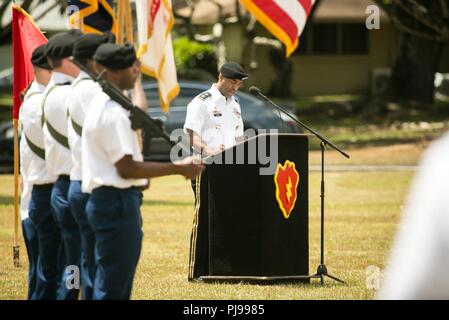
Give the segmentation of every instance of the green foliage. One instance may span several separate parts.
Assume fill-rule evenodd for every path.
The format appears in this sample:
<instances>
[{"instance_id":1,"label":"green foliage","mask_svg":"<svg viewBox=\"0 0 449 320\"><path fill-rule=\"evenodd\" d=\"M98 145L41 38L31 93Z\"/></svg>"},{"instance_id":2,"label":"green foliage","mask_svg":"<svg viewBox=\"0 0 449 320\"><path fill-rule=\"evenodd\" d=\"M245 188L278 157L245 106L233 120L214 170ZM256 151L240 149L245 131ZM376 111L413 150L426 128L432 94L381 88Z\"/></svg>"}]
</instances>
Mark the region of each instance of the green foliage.
<instances>
[{"instance_id":1,"label":"green foliage","mask_svg":"<svg viewBox=\"0 0 449 320\"><path fill-rule=\"evenodd\" d=\"M185 36L173 40L174 53L176 66L179 73L184 73L188 71L188 69L202 69L207 71L213 75L216 73L216 59L214 50L214 46L210 44L205 44L190 40Z\"/></svg>"}]
</instances>

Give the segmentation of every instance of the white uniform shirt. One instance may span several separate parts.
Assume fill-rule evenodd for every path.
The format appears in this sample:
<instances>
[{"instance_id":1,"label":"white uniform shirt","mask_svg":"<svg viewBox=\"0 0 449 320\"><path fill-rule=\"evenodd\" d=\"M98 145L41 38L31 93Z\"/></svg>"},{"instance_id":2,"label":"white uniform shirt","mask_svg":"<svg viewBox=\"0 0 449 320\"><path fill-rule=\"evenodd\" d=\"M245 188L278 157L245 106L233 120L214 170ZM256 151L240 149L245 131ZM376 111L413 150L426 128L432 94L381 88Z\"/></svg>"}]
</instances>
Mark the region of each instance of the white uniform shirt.
<instances>
[{"instance_id":1,"label":"white uniform shirt","mask_svg":"<svg viewBox=\"0 0 449 320\"><path fill-rule=\"evenodd\" d=\"M424 155L419 171L413 183L400 223L390 259L385 272L385 279L379 295L379 299L449 299L449 274L445 271L449 265L449 133L446 133L443 137L433 143Z\"/></svg>"},{"instance_id":2,"label":"white uniform shirt","mask_svg":"<svg viewBox=\"0 0 449 320\"><path fill-rule=\"evenodd\" d=\"M227 99L221 94L214 84L209 90L199 95L192 100L187 107L187 112L184 126L184 130L189 129L193 131L199 135L204 143L211 148L217 148L222 144L227 148L234 146L236 143L236 138L243 136L243 121L241 115L241 109L239 104L234 97Z\"/></svg>"},{"instance_id":3,"label":"white uniform shirt","mask_svg":"<svg viewBox=\"0 0 449 320\"><path fill-rule=\"evenodd\" d=\"M32 152L29 148L23 134L23 128L22 131L19 147L20 157L20 172L22 179L22 191L20 201L20 213L22 221L28 218L29 216L28 208L31 197L31 193L32 187L27 180L27 176L29 171L30 163L30 159L32 156ZM19 119L21 122L23 104L22 105L19 111ZM45 168L45 161L44 166Z\"/></svg>"},{"instance_id":4,"label":"white uniform shirt","mask_svg":"<svg viewBox=\"0 0 449 320\"><path fill-rule=\"evenodd\" d=\"M69 119L68 124L68 140L71 152L72 166L73 164L70 174L70 179L76 181L82 180L81 151L81 137L74 128L73 121L77 125L83 127L86 112L89 105L94 96L102 92L101 87L88 76L85 72L81 71L80 75L72 82L72 89L69 95L68 102Z\"/></svg>"},{"instance_id":5,"label":"white uniform shirt","mask_svg":"<svg viewBox=\"0 0 449 320\"><path fill-rule=\"evenodd\" d=\"M46 165L46 161L41 158L32 151L26 141L26 137L35 145L44 150L44 135L41 121L42 119L42 105L43 93L45 88L34 81L26 94L22 105L20 109L19 118L21 126L22 132L20 144L21 166L21 173L31 185L38 185L52 183L56 180L56 177L48 172Z\"/></svg>"},{"instance_id":6,"label":"white uniform shirt","mask_svg":"<svg viewBox=\"0 0 449 320\"><path fill-rule=\"evenodd\" d=\"M67 126L68 122L67 113L67 99L72 87L66 83L72 83L73 78L65 74L57 72L53 72L51 79L45 90L44 95L47 95L44 104L45 119L55 128L55 130L67 138ZM71 154L70 150L62 145L53 138L49 131L47 124L45 122L44 127L44 138L47 168L50 174L57 176L62 175L69 175L72 167ZM66 84L53 89L53 87L58 84Z\"/></svg>"},{"instance_id":7,"label":"white uniform shirt","mask_svg":"<svg viewBox=\"0 0 449 320\"><path fill-rule=\"evenodd\" d=\"M102 186L111 186L116 188L123 189L135 186L146 186L148 179L125 179L120 176L114 164L126 155L131 155L135 161L143 161L143 157L139 146L137 133L131 129L131 123L129 119L129 112L122 108L119 104L112 100L104 93L100 93L94 97L87 110L84 122L82 141L82 191L89 193L96 188Z\"/></svg>"},{"instance_id":8,"label":"white uniform shirt","mask_svg":"<svg viewBox=\"0 0 449 320\"><path fill-rule=\"evenodd\" d=\"M26 176L22 176L22 191L20 201L20 211L21 219L22 221L28 218L29 218L29 204L31 199L31 195L33 186L26 180Z\"/></svg>"}]
</instances>

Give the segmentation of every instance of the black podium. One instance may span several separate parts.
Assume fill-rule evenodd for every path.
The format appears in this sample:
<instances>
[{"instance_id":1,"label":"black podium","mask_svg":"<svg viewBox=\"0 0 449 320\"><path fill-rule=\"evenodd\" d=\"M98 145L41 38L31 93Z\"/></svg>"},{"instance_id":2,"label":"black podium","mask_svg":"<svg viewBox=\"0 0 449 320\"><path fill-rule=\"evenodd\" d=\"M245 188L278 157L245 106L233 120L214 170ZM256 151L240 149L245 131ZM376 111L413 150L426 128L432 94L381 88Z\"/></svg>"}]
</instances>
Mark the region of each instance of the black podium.
<instances>
[{"instance_id":1,"label":"black podium","mask_svg":"<svg viewBox=\"0 0 449 320\"><path fill-rule=\"evenodd\" d=\"M308 136L297 134L277 134L275 135L260 135L250 139L213 157L213 163L207 164L206 169L196 182L196 193L195 214L191 238L189 269L189 280L202 281L245 281L252 282L309 281L308 224ZM268 156L275 169L269 174L261 175L261 168L268 168L266 161ZM270 148L276 145L276 154L268 155ZM265 157L255 156L265 152Z\"/></svg>"}]
</instances>

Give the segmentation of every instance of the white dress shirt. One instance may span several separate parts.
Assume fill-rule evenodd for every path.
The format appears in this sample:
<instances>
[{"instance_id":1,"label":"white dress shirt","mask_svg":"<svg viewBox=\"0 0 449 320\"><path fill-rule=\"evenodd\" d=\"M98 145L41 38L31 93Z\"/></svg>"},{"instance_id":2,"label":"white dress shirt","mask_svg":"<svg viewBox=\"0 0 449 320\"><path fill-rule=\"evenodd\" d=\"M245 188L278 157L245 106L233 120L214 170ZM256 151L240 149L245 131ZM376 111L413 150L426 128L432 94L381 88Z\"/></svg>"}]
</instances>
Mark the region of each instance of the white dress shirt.
<instances>
[{"instance_id":1,"label":"white dress shirt","mask_svg":"<svg viewBox=\"0 0 449 320\"><path fill-rule=\"evenodd\" d=\"M94 97L87 111L84 122L82 140L82 191L89 193L96 188L102 186L111 186L116 188L123 189L135 186L146 186L148 179L125 179L120 176L114 164L126 155L131 155L135 161L143 161L143 157L139 145L137 132L131 129L131 123L129 119L129 112L124 109L117 103L109 98L106 94L102 92Z\"/></svg>"},{"instance_id":2,"label":"white dress shirt","mask_svg":"<svg viewBox=\"0 0 449 320\"><path fill-rule=\"evenodd\" d=\"M68 140L71 152L72 166L73 164L70 174L70 179L76 181L82 180L81 151L81 137L74 128L74 125L77 126L83 127L86 112L88 107L94 96L102 92L101 87L88 76L85 72L81 71L80 75L72 82L72 89L69 95L68 102L68 110L69 114L68 125Z\"/></svg>"},{"instance_id":3,"label":"white dress shirt","mask_svg":"<svg viewBox=\"0 0 449 320\"><path fill-rule=\"evenodd\" d=\"M433 143L425 153L421 162L420 168L414 180L398 229L390 259L387 264L384 281L378 297L382 299L449 299L449 275L446 271L449 265L449 133L446 133L443 137Z\"/></svg>"},{"instance_id":4,"label":"white dress shirt","mask_svg":"<svg viewBox=\"0 0 449 320\"><path fill-rule=\"evenodd\" d=\"M44 137L42 125L42 105L43 94L45 87L35 82L33 82L26 94L19 113L19 119L22 132L20 144L21 164L21 173L31 185L39 185L52 183L56 180L55 176L49 173L46 166L46 161L41 158L31 150L26 141L26 137L35 145L41 149L45 149L44 144Z\"/></svg>"},{"instance_id":5,"label":"white dress shirt","mask_svg":"<svg viewBox=\"0 0 449 320\"><path fill-rule=\"evenodd\" d=\"M200 136L203 142L209 147L213 149L218 148L221 144L228 148L234 146L237 142L237 138L243 136L243 121L241 115L241 108L234 96L227 99L221 94L214 83L209 90L199 95L192 100L187 107L187 112L184 127L184 131L187 133L186 129L190 129Z\"/></svg>"},{"instance_id":6,"label":"white dress shirt","mask_svg":"<svg viewBox=\"0 0 449 320\"><path fill-rule=\"evenodd\" d=\"M26 180L26 176L22 176L22 191L20 201L20 213L21 219L22 221L28 218L29 218L29 205L31 198L32 190L33 186Z\"/></svg>"},{"instance_id":7,"label":"white dress shirt","mask_svg":"<svg viewBox=\"0 0 449 320\"><path fill-rule=\"evenodd\" d=\"M44 95L45 100L44 105L45 118L51 125L58 132L67 139L67 126L68 122L67 113L67 99L71 90L71 86L70 83L75 79L65 74L57 72L53 72L51 79L45 90ZM44 140L46 155L46 162L48 171L53 175L57 176L62 175L69 175L72 167L71 153L69 148L65 147L53 138L49 131L47 123L44 123Z\"/></svg>"},{"instance_id":8,"label":"white dress shirt","mask_svg":"<svg viewBox=\"0 0 449 320\"><path fill-rule=\"evenodd\" d=\"M30 163L30 159L32 156L32 152L29 148L27 144L22 129L22 136L20 140L19 146L20 158L20 172L22 179L22 189L20 201L20 213L22 221L28 218L29 216L28 208L31 197L32 186L30 184L27 180L27 175L29 171ZM19 121L22 117L22 113L23 103L19 112ZM45 161L44 166L45 168Z\"/></svg>"}]
</instances>

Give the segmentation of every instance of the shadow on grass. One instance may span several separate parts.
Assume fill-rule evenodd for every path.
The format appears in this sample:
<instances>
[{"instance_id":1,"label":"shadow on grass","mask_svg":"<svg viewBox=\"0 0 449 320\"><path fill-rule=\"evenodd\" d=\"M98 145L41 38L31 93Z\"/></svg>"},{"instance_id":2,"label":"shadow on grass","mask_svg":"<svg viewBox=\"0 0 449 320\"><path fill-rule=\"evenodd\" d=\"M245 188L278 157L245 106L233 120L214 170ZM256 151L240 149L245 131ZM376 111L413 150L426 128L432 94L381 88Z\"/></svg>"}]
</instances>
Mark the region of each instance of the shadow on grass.
<instances>
[{"instance_id":1,"label":"shadow on grass","mask_svg":"<svg viewBox=\"0 0 449 320\"><path fill-rule=\"evenodd\" d=\"M144 200L142 204L142 205L157 206L192 206L193 208L193 198L192 201L161 200ZM0 195L0 205L13 205L14 203L14 198L11 196L6 196Z\"/></svg>"},{"instance_id":2,"label":"shadow on grass","mask_svg":"<svg viewBox=\"0 0 449 320\"><path fill-rule=\"evenodd\" d=\"M11 196L6 196L0 195L0 205L13 205L14 203L14 198Z\"/></svg>"},{"instance_id":3,"label":"shadow on grass","mask_svg":"<svg viewBox=\"0 0 449 320\"><path fill-rule=\"evenodd\" d=\"M144 200L142 204L142 205L157 206L192 206L193 209L193 200L191 201L186 201L168 200Z\"/></svg>"},{"instance_id":4,"label":"shadow on grass","mask_svg":"<svg viewBox=\"0 0 449 320\"><path fill-rule=\"evenodd\" d=\"M430 142L436 139L439 135L443 134L443 132L439 134L429 135L422 134L424 135L420 137L409 137L387 138L376 138L354 141L350 141L343 139L332 139L331 134L326 134L328 138L339 147L345 149L358 149L370 147L375 147L390 146L398 144L422 143L426 142ZM320 150L320 145L318 140L311 138L309 146L309 150Z\"/></svg>"}]
</instances>

